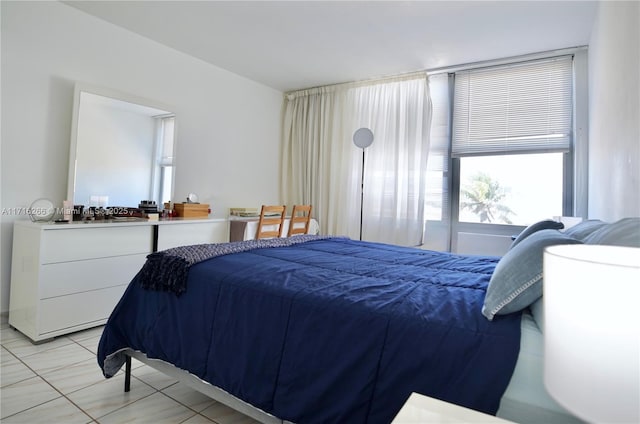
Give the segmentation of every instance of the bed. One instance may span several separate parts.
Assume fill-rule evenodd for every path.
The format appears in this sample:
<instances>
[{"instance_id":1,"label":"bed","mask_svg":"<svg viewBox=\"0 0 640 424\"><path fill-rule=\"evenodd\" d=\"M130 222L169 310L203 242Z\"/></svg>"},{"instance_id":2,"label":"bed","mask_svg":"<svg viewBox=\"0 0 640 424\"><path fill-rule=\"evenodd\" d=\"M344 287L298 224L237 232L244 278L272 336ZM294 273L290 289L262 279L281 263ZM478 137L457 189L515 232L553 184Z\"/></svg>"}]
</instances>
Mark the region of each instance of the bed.
<instances>
[{"instance_id":1,"label":"bed","mask_svg":"<svg viewBox=\"0 0 640 424\"><path fill-rule=\"evenodd\" d=\"M219 254L203 260L199 252L182 287L175 279L159 282L164 274L174 275L183 272L162 254L150 274L143 269L133 280L106 324L99 346L98 361L107 377L113 376L126 360L126 349L172 365L281 420L296 422L390 422L412 392L417 392L494 414L512 373L519 351L520 317L514 314L489 322L480 313L487 284L498 259L493 257L468 257L340 238L296 236L290 245L286 239L236 242L225 245L235 253Z\"/></svg>"},{"instance_id":2,"label":"bed","mask_svg":"<svg viewBox=\"0 0 640 424\"><path fill-rule=\"evenodd\" d=\"M575 240L572 236L545 227L523 239L504 258L458 255L334 237L309 236L177 248L151 255L140 273L134 278L106 324L98 349L98 363L106 377L112 377L132 356L263 422L313 422L390 423L411 393L415 392L520 422L573 422L571 417L546 396L541 381L541 330L532 308L539 300L538 284L513 292L513 277L507 290L500 278L521 267L516 260L535 249L541 260L543 246Z\"/></svg>"}]
</instances>

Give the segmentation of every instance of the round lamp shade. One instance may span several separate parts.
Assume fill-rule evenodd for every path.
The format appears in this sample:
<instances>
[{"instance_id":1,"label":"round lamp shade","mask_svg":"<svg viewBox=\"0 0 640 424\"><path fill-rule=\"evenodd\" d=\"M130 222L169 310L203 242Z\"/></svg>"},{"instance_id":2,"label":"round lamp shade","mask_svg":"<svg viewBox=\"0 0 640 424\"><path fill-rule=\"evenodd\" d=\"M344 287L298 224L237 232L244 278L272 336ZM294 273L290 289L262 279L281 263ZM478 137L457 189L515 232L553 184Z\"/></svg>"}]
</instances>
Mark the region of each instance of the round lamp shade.
<instances>
[{"instance_id":1,"label":"round lamp shade","mask_svg":"<svg viewBox=\"0 0 640 424\"><path fill-rule=\"evenodd\" d=\"M360 128L355 131L353 137L353 141L356 146L360 148L365 148L369 146L373 143L374 136L372 131L367 128Z\"/></svg>"},{"instance_id":2,"label":"round lamp shade","mask_svg":"<svg viewBox=\"0 0 640 424\"><path fill-rule=\"evenodd\" d=\"M640 309L637 304L640 297L640 248L623 247L603 245L559 245L546 248L544 255L544 280L543 293L545 318L544 323L544 379L546 388L552 397L578 417L590 422L623 423L640 422Z\"/></svg>"}]
</instances>

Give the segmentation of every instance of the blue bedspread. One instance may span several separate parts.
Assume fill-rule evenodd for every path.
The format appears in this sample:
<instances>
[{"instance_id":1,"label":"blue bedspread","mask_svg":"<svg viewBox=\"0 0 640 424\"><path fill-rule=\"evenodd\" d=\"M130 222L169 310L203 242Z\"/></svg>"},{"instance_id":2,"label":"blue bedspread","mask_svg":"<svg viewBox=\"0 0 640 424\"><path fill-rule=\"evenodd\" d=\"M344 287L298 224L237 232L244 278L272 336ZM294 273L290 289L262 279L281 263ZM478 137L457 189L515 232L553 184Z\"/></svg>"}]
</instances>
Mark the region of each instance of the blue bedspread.
<instances>
[{"instance_id":1,"label":"blue bedspread","mask_svg":"<svg viewBox=\"0 0 640 424\"><path fill-rule=\"evenodd\" d=\"M216 257L191 266L186 291L179 297L169 292L142 289L138 276L134 279L108 321L98 347L98 362L107 377L113 375L125 359L116 352L129 347L178 366L275 416L298 423L389 423L413 391L493 414L513 372L520 345L520 314L505 315L490 322L480 314L486 288L498 258L465 256L338 238L311 241L288 247L266 248Z\"/></svg>"}]
</instances>

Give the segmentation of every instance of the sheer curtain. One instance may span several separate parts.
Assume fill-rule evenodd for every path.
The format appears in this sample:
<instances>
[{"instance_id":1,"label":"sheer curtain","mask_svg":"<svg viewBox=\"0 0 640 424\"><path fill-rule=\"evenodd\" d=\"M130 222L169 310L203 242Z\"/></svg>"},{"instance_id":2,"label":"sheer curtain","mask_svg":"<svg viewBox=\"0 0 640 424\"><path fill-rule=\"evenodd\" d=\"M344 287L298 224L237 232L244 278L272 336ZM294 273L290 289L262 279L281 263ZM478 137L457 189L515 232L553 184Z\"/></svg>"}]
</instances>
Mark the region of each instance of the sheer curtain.
<instances>
[{"instance_id":1,"label":"sheer curtain","mask_svg":"<svg viewBox=\"0 0 640 424\"><path fill-rule=\"evenodd\" d=\"M425 185L431 111L426 74L420 73L406 76L362 83L339 85L290 93L285 98L283 125L283 173L282 184L284 200L287 204L310 203L314 205L314 213L324 233L360 238L360 185L362 173L362 150L353 144L352 137L356 129L363 127L371 128L374 134L373 144L365 149L363 220L362 230L363 240L376 241L413 246L421 244L424 224Z\"/></svg>"}]
</instances>

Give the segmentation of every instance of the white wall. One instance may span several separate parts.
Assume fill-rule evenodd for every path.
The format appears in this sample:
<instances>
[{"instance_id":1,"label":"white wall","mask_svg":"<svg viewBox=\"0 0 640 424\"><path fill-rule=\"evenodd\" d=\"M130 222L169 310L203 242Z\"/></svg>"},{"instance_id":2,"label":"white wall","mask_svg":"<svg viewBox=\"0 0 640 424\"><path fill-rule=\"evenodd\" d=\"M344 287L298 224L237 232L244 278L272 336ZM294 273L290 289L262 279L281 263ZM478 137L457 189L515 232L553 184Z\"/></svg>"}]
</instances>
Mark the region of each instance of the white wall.
<instances>
[{"instance_id":1,"label":"white wall","mask_svg":"<svg viewBox=\"0 0 640 424\"><path fill-rule=\"evenodd\" d=\"M589 55L589 117L590 121L589 144L589 217L611 221L630 216L640 216L640 20L640 2L635 1L619 2L600 2L590 42Z\"/></svg>"},{"instance_id":2,"label":"white wall","mask_svg":"<svg viewBox=\"0 0 640 424\"><path fill-rule=\"evenodd\" d=\"M196 192L202 201L212 203L214 217L224 217L229 206L249 207L280 201L279 174L280 116L282 93L198 60L57 2L15 2L1 1L0 5L2 22L1 109L1 205L3 209L28 206L35 198L46 197L60 205L67 192L68 158L74 82L79 81L109 88L172 106L177 115L176 200L181 201L191 191ZM2 215L0 312L8 312L12 232L12 224L15 219L28 219L24 216Z\"/></svg>"}]
</instances>

